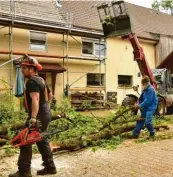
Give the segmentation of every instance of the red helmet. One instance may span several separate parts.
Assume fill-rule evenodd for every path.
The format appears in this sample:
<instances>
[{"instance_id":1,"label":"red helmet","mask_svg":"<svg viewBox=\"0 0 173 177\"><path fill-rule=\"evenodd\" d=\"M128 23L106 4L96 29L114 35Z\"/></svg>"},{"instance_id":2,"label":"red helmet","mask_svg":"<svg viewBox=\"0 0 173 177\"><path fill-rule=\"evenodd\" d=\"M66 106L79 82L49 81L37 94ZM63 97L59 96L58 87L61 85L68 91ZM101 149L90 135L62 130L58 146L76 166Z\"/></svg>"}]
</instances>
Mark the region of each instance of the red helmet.
<instances>
[{"instance_id":1,"label":"red helmet","mask_svg":"<svg viewBox=\"0 0 173 177\"><path fill-rule=\"evenodd\" d=\"M34 66L37 70L38 71L42 70L42 65L40 65L36 59L27 55L25 56L26 58L21 62L21 66Z\"/></svg>"}]
</instances>

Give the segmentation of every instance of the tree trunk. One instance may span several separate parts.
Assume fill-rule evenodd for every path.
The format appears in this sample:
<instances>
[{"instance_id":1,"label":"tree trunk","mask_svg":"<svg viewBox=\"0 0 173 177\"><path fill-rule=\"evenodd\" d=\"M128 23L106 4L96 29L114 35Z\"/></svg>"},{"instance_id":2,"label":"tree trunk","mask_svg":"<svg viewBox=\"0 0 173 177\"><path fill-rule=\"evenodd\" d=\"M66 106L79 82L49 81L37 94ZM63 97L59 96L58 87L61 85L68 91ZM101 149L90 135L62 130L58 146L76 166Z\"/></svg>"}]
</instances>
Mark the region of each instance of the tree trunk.
<instances>
[{"instance_id":1,"label":"tree trunk","mask_svg":"<svg viewBox=\"0 0 173 177\"><path fill-rule=\"evenodd\" d=\"M7 134L9 127L11 131L12 129L13 131L23 129L25 126L25 122L19 122L21 123L16 123L9 126L9 125L4 126L0 126L0 135L4 135ZM60 118L64 118L59 115L56 116L52 116L52 121L56 120Z\"/></svg>"},{"instance_id":2,"label":"tree trunk","mask_svg":"<svg viewBox=\"0 0 173 177\"><path fill-rule=\"evenodd\" d=\"M108 139L112 137L112 136L116 136L126 132L132 131L135 127L136 126L136 122L132 122L128 124L124 124L120 127L115 130L111 130L106 128L98 133L89 135L85 135L83 136L70 139L65 140L63 141L55 142L54 145L53 151L66 150L71 150L69 151L77 150L84 147L92 145L96 142L102 139ZM157 125L153 127L157 129L162 128L168 129L170 128L166 125Z\"/></svg>"}]
</instances>

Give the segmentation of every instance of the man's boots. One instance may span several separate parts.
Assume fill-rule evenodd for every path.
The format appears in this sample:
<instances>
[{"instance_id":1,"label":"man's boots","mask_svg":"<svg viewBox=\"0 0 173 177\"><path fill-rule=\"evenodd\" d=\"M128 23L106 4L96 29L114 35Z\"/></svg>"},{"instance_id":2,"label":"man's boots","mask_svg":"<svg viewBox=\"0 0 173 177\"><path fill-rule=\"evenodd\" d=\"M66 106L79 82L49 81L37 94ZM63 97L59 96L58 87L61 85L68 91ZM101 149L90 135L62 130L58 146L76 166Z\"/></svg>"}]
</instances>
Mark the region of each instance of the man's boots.
<instances>
[{"instance_id":1,"label":"man's boots","mask_svg":"<svg viewBox=\"0 0 173 177\"><path fill-rule=\"evenodd\" d=\"M46 167L41 170L39 170L37 171L37 175L43 175L52 174L56 174L57 172L56 168L54 167Z\"/></svg>"},{"instance_id":2,"label":"man's boots","mask_svg":"<svg viewBox=\"0 0 173 177\"><path fill-rule=\"evenodd\" d=\"M32 177L31 172L32 171L22 172L17 171L17 172L9 175L8 177Z\"/></svg>"}]
</instances>

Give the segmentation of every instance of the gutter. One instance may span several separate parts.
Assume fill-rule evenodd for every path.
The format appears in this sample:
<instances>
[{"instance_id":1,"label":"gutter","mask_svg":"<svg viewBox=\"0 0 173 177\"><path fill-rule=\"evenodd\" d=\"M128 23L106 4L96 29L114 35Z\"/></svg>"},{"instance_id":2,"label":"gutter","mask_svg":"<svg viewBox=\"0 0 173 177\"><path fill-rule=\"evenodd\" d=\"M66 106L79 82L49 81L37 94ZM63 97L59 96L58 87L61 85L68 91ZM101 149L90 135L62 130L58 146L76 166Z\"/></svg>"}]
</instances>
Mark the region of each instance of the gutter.
<instances>
[{"instance_id":1,"label":"gutter","mask_svg":"<svg viewBox=\"0 0 173 177\"><path fill-rule=\"evenodd\" d=\"M73 28L71 29L68 27L62 26L64 27L59 26L55 26L43 24L39 24L30 22L25 22L18 20L14 20L14 25L13 25L14 27L19 25L34 25L35 29L37 27L46 27L48 29L53 29L59 30L63 32L66 31L68 32L70 29L71 33L80 33L92 36L92 34L95 38L100 37L104 37L103 32L100 32L88 30ZM0 19L0 23L3 24L3 22L6 23L10 23L11 21L12 20L1 18ZM45 29L41 29L42 31L46 31L46 29L44 30ZM27 27L32 29L31 26ZM52 30L53 32L57 32L54 30L54 31Z\"/></svg>"},{"instance_id":2,"label":"gutter","mask_svg":"<svg viewBox=\"0 0 173 177\"><path fill-rule=\"evenodd\" d=\"M159 39L148 38L144 37L137 36L138 38L138 39L154 42L152 43L158 44L159 40Z\"/></svg>"},{"instance_id":3,"label":"gutter","mask_svg":"<svg viewBox=\"0 0 173 177\"><path fill-rule=\"evenodd\" d=\"M56 33L60 32L63 33L64 33L64 31L68 32L70 29L71 33L75 33L75 35L80 35L81 37L81 34L89 36L93 36L91 37L96 38L104 37L104 35L103 31L97 31L91 28L80 29L82 28L78 26L75 27L77 28L71 28L64 26L57 26L42 24L29 22L18 20L14 20L14 27L24 27L21 25L29 25L27 28L28 29L33 29L33 28L37 29L37 27L38 27L40 31L48 31L48 29L53 32ZM136 36L140 39L152 41L157 43L158 41L159 43L159 39L148 38L139 36ZM3 24L3 22L9 23L12 21L9 19L0 18L0 24ZM46 29L41 28L43 27L46 27ZM54 31L56 30L61 30L59 31ZM30 24L31 25L33 25L31 28ZM62 25L61 23L60 25Z\"/></svg>"}]
</instances>

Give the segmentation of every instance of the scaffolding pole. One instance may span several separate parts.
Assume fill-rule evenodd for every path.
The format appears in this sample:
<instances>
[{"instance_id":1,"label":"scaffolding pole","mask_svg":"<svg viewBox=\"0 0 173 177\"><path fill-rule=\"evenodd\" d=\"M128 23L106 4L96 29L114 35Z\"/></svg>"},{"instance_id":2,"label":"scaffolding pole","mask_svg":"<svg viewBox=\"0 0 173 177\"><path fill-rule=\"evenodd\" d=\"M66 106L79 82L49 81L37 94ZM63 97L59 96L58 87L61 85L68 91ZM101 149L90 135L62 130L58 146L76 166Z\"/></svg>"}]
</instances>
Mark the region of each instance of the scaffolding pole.
<instances>
[{"instance_id":1,"label":"scaffolding pole","mask_svg":"<svg viewBox=\"0 0 173 177\"><path fill-rule=\"evenodd\" d=\"M106 59L105 55L104 58L102 58L101 53L102 51L100 43L101 45L101 39L98 40L99 44L99 54L97 57L94 53L94 57L96 57L98 62L99 62L99 64L95 66L97 66L99 70L99 87L103 85L104 87L104 92L105 96L104 96L103 100L101 100L102 96L102 92L103 91L99 90L99 94L100 92L99 96L100 98L98 103L100 104L100 109L101 107L103 108L104 105L105 107L106 99L106 93L105 86L106 88L105 84L106 86L105 80L102 84L102 71L101 67L103 63L105 68L104 69L105 74L104 72L105 76L104 79L105 79L106 79L106 64L105 59ZM87 75L87 73L85 72L69 72L69 67L68 70L68 74L71 73L86 73L84 74L73 82L73 83L69 85L69 90L72 92L73 90L73 88L70 89L71 86L75 83L82 79L83 77ZM75 36L70 35L70 37L71 37L77 42L81 45L80 46L83 44L74 37ZM91 98L89 99L94 100L94 98L87 96L87 98ZM105 53L106 47L104 47L104 55ZM104 45L105 43L105 37L104 39ZM83 95L85 97L82 93L80 94ZM81 88L77 89L80 90L80 89ZM93 59L92 61L94 61ZM69 84L69 82L67 83ZM96 99L95 101L97 101ZM75 89L74 90L75 92ZM79 94L79 91L78 92ZM102 105L103 103L103 106Z\"/></svg>"},{"instance_id":2,"label":"scaffolding pole","mask_svg":"<svg viewBox=\"0 0 173 177\"><path fill-rule=\"evenodd\" d=\"M13 56L13 28L14 22L15 8L15 4L14 0L10 0L10 8L11 18L11 22L9 26L9 60L12 60ZM13 88L13 62L11 62L10 67L10 86L11 84L10 93L10 98L12 102Z\"/></svg>"},{"instance_id":3,"label":"scaffolding pole","mask_svg":"<svg viewBox=\"0 0 173 177\"><path fill-rule=\"evenodd\" d=\"M65 49L65 43L64 32L63 35L63 41L62 39L63 45L63 69L65 65L64 61ZM63 71L63 96L64 94L65 86L64 79L65 81L65 76Z\"/></svg>"}]
</instances>

